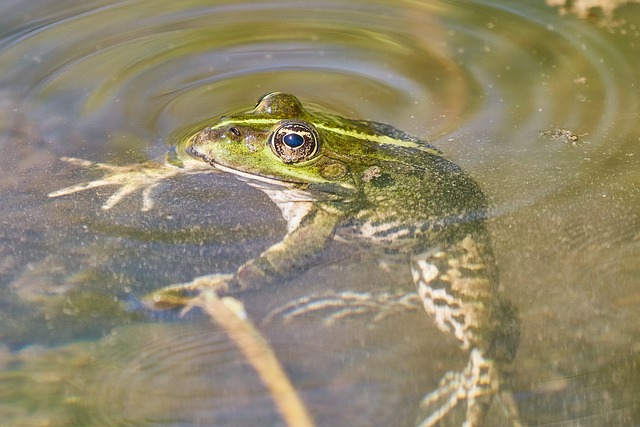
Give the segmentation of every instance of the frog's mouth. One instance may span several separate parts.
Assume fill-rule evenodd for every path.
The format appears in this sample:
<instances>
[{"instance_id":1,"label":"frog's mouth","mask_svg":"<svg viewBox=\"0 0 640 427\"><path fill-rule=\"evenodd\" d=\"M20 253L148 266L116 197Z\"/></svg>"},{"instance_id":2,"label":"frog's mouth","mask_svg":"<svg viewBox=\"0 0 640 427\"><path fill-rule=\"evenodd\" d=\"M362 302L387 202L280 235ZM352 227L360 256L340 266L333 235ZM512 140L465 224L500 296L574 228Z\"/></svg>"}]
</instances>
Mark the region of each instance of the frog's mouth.
<instances>
[{"instance_id":1,"label":"frog's mouth","mask_svg":"<svg viewBox=\"0 0 640 427\"><path fill-rule=\"evenodd\" d=\"M232 174L242 181L254 187L266 192L275 190L279 191L296 190L297 198L298 201L313 201L346 199L353 195L353 189L339 184L327 183L307 183L278 179L271 177L243 172L215 162L207 162L212 166L221 171Z\"/></svg>"},{"instance_id":2,"label":"frog's mouth","mask_svg":"<svg viewBox=\"0 0 640 427\"><path fill-rule=\"evenodd\" d=\"M271 190L296 190L307 193L306 200L328 200L347 199L355 193L355 185L344 181L340 182L308 182L287 178L271 176L257 171L253 172L246 172L227 165L200 151L190 147L187 151L193 157L205 162L216 169L226 173L232 174L238 179L264 191Z\"/></svg>"},{"instance_id":3,"label":"frog's mouth","mask_svg":"<svg viewBox=\"0 0 640 427\"><path fill-rule=\"evenodd\" d=\"M230 166L225 165L206 153L198 149L195 146L191 145L183 149L187 154L192 157L200 160L221 171L232 174L239 177L244 181L248 181L255 180L264 182L276 186L286 187L302 185L302 182L298 182L269 176L255 172L244 172Z\"/></svg>"},{"instance_id":4,"label":"frog's mouth","mask_svg":"<svg viewBox=\"0 0 640 427\"><path fill-rule=\"evenodd\" d=\"M250 173L241 171L214 161L210 159L202 159L215 168L224 172L232 174L238 177L243 181L249 182L254 181L258 181L273 186L291 188L299 188L305 185L304 183L281 179L258 174Z\"/></svg>"}]
</instances>

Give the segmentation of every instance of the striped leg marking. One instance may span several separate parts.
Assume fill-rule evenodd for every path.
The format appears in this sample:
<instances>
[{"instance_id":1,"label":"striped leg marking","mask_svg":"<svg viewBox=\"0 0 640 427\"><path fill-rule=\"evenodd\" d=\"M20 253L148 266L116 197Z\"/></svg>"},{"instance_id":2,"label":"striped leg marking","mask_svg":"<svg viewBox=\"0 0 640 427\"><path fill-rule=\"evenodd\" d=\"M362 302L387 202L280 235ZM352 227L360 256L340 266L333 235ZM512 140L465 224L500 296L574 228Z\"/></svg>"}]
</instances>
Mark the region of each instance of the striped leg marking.
<instances>
[{"instance_id":1,"label":"striped leg marking","mask_svg":"<svg viewBox=\"0 0 640 427\"><path fill-rule=\"evenodd\" d=\"M421 403L421 412L426 416L418 422L418 427L434 427L456 407L466 401L466 420L463 427L481 427L489 407L496 396L500 395L502 403L506 406L511 425L519 426L516 407L510 393L501 391L501 371L494 357L497 332L502 321L499 317L500 300L494 292L496 279L491 256L485 254L483 243L479 243L469 236L445 248L425 252L414 256L411 264L413 279L424 308L432 317L438 328L446 334L453 337L462 349L470 352L469 362L461 372L447 372L436 390L426 396Z\"/></svg>"},{"instance_id":2,"label":"striped leg marking","mask_svg":"<svg viewBox=\"0 0 640 427\"><path fill-rule=\"evenodd\" d=\"M464 306L462 299L451 294L446 283L443 283L438 280L441 275L439 268L434 264L429 262L425 259L417 259L412 267L412 271L414 282L417 286L418 294L422 301L425 309L429 315L433 317L436 324L440 330L447 334L452 334L463 349L468 350L471 345L467 328L466 317Z\"/></svg>"}]
</instances>

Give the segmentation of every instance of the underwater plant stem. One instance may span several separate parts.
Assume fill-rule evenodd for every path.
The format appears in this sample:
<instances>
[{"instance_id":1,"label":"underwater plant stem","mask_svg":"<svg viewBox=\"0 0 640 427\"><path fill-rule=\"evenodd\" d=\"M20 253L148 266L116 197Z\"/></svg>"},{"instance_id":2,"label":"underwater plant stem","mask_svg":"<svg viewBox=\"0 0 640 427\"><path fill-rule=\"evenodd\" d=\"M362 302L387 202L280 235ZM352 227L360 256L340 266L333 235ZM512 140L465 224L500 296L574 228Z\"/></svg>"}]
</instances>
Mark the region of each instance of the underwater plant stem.
<instances>
[{"instance_id":1,"label":"underwater plant stem","mask_svg":"<svg viewBox=\"0 0 640 427\"><path fill-rule=\"evenodd\" d=\"M269 391L279 412L289 427L314 427L314 423L297 393L283 369L268 342L248 318L241 302L231 297L220 298L214 291L202 291L198 298L194 299L193 304L202 308L211 318L214 322L221 326L238 347L247 359Z\"/></svg>"}]
</instances>

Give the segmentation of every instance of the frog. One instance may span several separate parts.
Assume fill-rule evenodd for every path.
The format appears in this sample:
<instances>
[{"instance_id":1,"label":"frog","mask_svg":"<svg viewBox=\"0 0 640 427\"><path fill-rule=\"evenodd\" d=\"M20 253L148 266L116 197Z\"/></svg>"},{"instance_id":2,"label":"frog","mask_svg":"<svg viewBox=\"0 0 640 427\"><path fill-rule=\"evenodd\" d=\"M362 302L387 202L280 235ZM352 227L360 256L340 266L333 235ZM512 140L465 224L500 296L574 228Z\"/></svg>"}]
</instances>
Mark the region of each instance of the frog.
<instances>
[{"instance_id":1,"label":"frog","mask_svg":"<svg viewBox=\"0 0 640 427\"><path fill-rule=\"evenodd\" d=\"M182 306L193 293L213 291L218 295L228 295L277 286L296 274L310 268L313 259L332 241L380 249L408 267L419 303L439 329L456 342L459 348L468 354L468 364L458 371L446 373L436 390L426 394L420 405L425 415L418 418L416 426L427 427L439 424L459 405L464 409L466 427L482 427L491 403L497 400L507 408L512 425L519 426L517 408L506 379L517 349L520 329L516 308L498 293L499 277L488 229L488 201L478 184L456 164L430 143L381 122L351 119L326 112L305 108L295 95L273 91L261 97L254 108L243 113L222 116L178 143L163 162L152 162L136 166L114 166L70 158L64 159L81 166L97 167L107 172L102 178L53 192L49 196L58 197L97 187L115 185L120 187L103 205L103 209L111 209L125 197L138 190L143 192L143 210L153 209L151 193L161 181L178 174L220 172L229 174L265 193L279 209L286 223L286 232L282 239L242 265L234 272L218 273L197 277L188 282L170 285L152 293L149 304L158 310Z\"/></svg>"}]
</instances>

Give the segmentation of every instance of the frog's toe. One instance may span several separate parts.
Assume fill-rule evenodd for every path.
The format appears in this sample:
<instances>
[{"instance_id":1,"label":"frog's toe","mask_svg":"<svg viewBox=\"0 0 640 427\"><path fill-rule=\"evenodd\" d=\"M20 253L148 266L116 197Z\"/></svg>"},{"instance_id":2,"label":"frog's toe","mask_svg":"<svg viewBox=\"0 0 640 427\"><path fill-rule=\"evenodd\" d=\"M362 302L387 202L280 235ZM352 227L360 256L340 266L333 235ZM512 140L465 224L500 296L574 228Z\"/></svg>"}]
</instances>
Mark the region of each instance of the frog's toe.
<instances>
[{"instance_id":1,"label":"frog's toe","mask_svg":"<svg viewBox=\"0 0 640 427\"><path fill-rule=\"evenodd\" d=\"M324 324L331 325L344 318L366 315L373 317L373 321L378 321L391 315L419 309L421 304L416 293L400 293L380 292L376 293L366 292L347 292L342 292L311 295L299 298L274 309L265 318L266 323L279 319L286 321L290 321L298 317L312 313L325 313Z\"/></svg>"},{"instance_id":2,"label":"frog's toe","mask_svg":"<svg viewBox=\"0 0 640 427\"><path fill-rule=\"evenodd\" d=\"M464 391L460 389L462 373L454 372L448 372L442 379L438 388L424 397L420 403L421 413L428 414L423 417L418 419L417 427L431 427L435 425L449 414L458 404L461 399L464 399Z\"/></svg>"},{"instance_id":3,"label":"frog's toe","mask_svg":"<svg viewBox=\"0 0 640 427\"><path fill-rule=\"evenodd\" d=\"M154 191L157 187L161 183L157 182L150 185L143 190L142 195L143 201L143 205L141 210L145 212L152 210L155 204L152 195L153 189Z\"/></svg>"},{"instance_id":4,"label":"frog's toe","mask_svg":"<svg viewBox=\"0 0 640 427\"><path fill-rule=\"evenodd\" d=\"M127 196L133 193L138 189L138 185L122 185L116 192L111 195L101 207L101 209L106 210L110 209L119 203ZM143 197L143 207L141 210L145 211L150 209L145 209L144 196ZM153 206L153 203L150 204Z\"/></svg>"},{"instance_id":5,"label":"frog's toe","mask_svg":"<svg viewBox=\"0 0 640 427\"><path fill-rule=\"evenodd\" d=\"M101 179L97 180L86 182L63 188L49 193L48 197L54 198L57 197L71 194L87 190L88 189L104 186L112 184L106 180Z\"/></svg>"},{"instance_id":6,"label":"frog's toe","mask_svg":"<svg viewBox=\"0 0 640 427\"><path fill-rule=\"evenodd\" d=\"M493 362L486 359L478 349L473 349L467 366L462 372L448 372L442 379L438 388L424 397L420 404L421 412L428 414L416 424L420 427L431 427L436 425L453 411L455 407L466 400L466 419L462 427L481 427L484 423L484 418L493 399L498 393L499 387L499 376Z\"/></svg>"},{"instance_id":7,"label":"frog's toe","mask_svg":"<svg viewBox=\"0 0 640 427\"><path fill-rule=\"evenodd\" d=\"M79 158L73 157L66 157L62 156L59 160L81 167L89 167L95 164L94 162L87 160Z\"/></svg>"}]
</instances>

